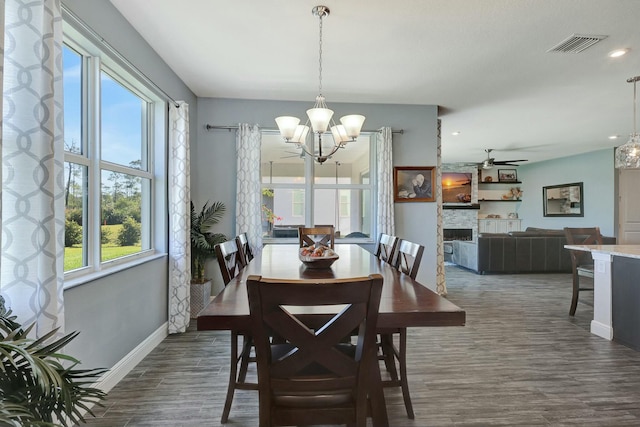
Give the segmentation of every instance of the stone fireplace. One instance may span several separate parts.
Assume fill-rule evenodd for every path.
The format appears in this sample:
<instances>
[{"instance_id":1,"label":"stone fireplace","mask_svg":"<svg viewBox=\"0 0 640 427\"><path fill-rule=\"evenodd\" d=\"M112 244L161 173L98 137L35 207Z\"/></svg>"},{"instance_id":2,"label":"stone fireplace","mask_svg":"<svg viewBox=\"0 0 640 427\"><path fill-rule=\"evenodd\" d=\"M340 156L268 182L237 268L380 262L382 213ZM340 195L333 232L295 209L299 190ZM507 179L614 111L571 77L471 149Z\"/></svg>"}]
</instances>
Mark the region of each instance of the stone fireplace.
<instances>
[{"instance_id":1,"label":"stone fireplace","mask_svg":"<svg viewBox=\"0 0 640 427\"><path fill-rule=\"evenodd\" d=\"M443 243L444 261L452 262L453 252L453 242L457 240L470 241L476 240L477 232L477 219L475 222L475 227L474 229L473 224L469 223L467 228L447 228L446 225L443 229Z\"/></svg>"}]
</instances>

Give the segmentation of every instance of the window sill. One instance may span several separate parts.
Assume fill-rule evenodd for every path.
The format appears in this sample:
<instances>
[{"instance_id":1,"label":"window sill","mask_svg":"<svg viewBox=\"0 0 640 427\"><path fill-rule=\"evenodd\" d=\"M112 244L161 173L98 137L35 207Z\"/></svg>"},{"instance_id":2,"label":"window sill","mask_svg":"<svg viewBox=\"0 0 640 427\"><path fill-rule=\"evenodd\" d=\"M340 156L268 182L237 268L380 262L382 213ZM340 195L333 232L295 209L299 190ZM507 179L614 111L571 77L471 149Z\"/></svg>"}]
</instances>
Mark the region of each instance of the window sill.
<instances>
[{"instance_id":1,"label":"window sill","mask_svg":"<svg viewBox=\"0 0 640 427\"><path fill-rule=\"evenodd\" d=\"M109 266L101 270L85 274L64 280L64 291L96 280L128 269L134 267L168 256L166 253L155 253L155 254L141 258L125 263L117 264Z\"/></svg>"}]
</instances>

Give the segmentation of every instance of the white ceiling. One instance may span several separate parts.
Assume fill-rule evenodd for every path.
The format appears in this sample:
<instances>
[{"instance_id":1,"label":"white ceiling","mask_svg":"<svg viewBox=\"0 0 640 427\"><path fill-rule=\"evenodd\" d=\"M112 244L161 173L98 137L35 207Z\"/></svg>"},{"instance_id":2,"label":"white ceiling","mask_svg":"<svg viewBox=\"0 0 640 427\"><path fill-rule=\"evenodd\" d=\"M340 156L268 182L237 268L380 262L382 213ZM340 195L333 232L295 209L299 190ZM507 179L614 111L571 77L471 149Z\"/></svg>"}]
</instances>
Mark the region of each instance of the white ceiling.
<instances>
[{"instance_id":1,"label":"white ceiling","mask_svg":"<svg viewBox=\"0 0 640 427\"><path fill-rule=\"evenodd\" d=\"M442 122L443 161L448 162L482 161L486 156L485 148L492 148L496 160L525 159L537 161L616 146L626 141L633 128L633 86L625 80L640 74L640 1L634 0L298 0L110 0L198 97L293 100L314 102L318 84L318 19L311 14L312 7L324 3L332 12L324 21L323 92L329 102L347 102L439 105ZM573 34L609 36L581 53L547 53L551 48ZM615 60L606 54L618 48L631 48L628 54ZM609 135L621 135L617 141L608 140Z\"/></svg>"}]
</instances>

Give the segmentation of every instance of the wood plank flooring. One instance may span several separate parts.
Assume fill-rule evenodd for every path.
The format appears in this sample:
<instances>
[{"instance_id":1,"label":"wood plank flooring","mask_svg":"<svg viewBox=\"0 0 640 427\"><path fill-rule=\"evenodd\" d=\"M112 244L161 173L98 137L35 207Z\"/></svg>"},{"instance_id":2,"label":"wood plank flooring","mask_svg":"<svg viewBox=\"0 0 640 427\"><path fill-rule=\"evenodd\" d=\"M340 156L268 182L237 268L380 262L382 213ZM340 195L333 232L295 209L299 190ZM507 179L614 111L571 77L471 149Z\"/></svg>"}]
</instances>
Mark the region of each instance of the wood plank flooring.
<instances>
[{"instance_id":1,"label":"wood plank flooring","mask_svg":"<svg viewBox=\"0 0 640 427\"><path fill-rule=\"evenodd\" d=\"M589 333L589 324L592 317L592 292L582 292L575 319L568 316L571 293L571 276L566 274L506 275L481 276L449 265L446 269L449 300L467 311L467 325L463 327L413 328L408 331L408 370L411 394L416 415L415 420L407 420L400 389L385 389L391 426L556 426L569 425L592 426L640 426L640 353L616 343L607 341ZM103 427L132 426L176 427L219 426L228 378L229 332L199 332L193 328L188 333L168 337L123 380L110 392L104 408L96 408L97 418L89 419L86 425ZM257 426L257 391L236 391L228 426Z\"/></svg>"}]
</instances>

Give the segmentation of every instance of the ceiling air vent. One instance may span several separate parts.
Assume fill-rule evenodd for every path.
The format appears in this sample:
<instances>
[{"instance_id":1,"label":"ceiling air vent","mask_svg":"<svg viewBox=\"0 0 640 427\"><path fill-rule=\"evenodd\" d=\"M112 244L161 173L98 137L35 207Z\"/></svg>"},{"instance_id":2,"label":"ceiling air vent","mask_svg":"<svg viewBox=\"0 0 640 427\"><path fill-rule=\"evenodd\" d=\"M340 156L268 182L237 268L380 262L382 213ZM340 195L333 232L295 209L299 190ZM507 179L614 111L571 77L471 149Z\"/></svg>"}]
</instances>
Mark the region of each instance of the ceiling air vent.
<instances>
[{"instance_id":1,"label":"ceiling air vent","mask_svg":"<svg viewBox=\"0 0 640 427\"><path fill-rule=\"evenodd\" d=\"M606 35L582 35L574 34L569 37L547 51L548 52L571 53L577 53L581 52L607 37Z\"/></svg>"}]
</instances>

